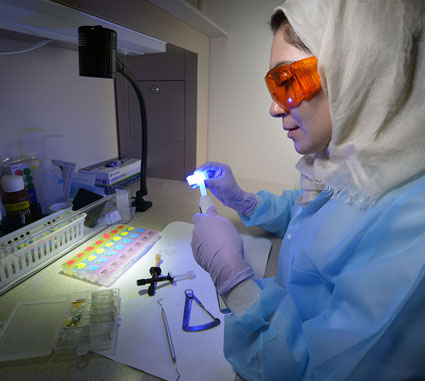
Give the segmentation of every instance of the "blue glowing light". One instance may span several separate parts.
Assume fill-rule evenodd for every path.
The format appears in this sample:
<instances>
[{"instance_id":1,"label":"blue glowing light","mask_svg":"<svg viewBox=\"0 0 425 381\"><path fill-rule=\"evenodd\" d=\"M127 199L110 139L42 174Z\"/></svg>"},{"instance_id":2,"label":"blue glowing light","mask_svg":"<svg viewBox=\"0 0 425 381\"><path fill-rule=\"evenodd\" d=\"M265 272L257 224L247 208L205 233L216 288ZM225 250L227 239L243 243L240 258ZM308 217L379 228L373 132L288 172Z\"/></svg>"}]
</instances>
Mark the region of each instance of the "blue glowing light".
<instances>
[{"instance_id":1,"label":"blue glowing light","mask_svg":"<svg viewBox=\"0 0 425 381\"><path fill-rule=\"evenodd\" d=\"M291 103L293 102L292 98L288 98L288 102Z\"/></svg>"},{"instance_id":2,"label":"blue glowing light","mask_svg":"<svg viewBox=\"0 0 425 381\"><path fill-rule=\"evenodd\" d=\"M207 195L205 187L204 180L208 179L206 172L202 171L196 171L191 175L186 177L186 179L188 183L191 187L195 189L195 188L200 187L201 195Z\"/></svg>"},{"instance_id":3,"label":"blue glowing light","mask_svg":"<svg viewBox=\"0 0 425 381\"><path fill-rule=\"evenodd\" d=\"M205 172L201 171L196 171L191 175L186 177L188 184L194 188L198 187L202 182L203 184L204 180L208 178Z\"/></svg>"}]
</instances>

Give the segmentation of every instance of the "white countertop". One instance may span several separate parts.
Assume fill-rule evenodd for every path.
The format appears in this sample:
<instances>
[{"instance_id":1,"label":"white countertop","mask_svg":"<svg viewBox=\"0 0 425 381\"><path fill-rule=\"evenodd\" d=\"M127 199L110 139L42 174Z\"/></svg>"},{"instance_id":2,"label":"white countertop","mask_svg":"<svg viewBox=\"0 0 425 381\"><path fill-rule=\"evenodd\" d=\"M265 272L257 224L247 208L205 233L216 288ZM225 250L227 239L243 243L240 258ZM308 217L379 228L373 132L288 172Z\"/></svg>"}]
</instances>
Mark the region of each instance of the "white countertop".
<instances>
[{"instance_id":1,"label":"white countertop","mask_svg":"<svg viewBox=\"0 0 425 381\"><path fill-rule=\"evenodd\" d=\"M26 379L39 380L157 380L159 379L94 353L80 357L73 355L56 357L27 359L0 363L0 377L1 381ZM153 202L153 207L143 213L137 213L130 224L136 226L161 231L170 223L176 221L192 223L192 215L198 211L199 191L191 189L185 182L150 178L147 182L148 194L145 199ZM42 299L49 295L67 294L71 291L96 290L98 286L77 279L59 274L61 266L65 259L76 254L74 250L23 282L0 297L0 321L6 321L13 308L19 301L31 298L35 300ZM236 212L222 205L215 200L216 207L219 214L231 220L241 234L246 234L258 237L265 237L272 241L272 247L265 273L265 277L276 276L278 257L281 240L257 228L248 228L243 225Z\"/></svg>"}]
</instances>

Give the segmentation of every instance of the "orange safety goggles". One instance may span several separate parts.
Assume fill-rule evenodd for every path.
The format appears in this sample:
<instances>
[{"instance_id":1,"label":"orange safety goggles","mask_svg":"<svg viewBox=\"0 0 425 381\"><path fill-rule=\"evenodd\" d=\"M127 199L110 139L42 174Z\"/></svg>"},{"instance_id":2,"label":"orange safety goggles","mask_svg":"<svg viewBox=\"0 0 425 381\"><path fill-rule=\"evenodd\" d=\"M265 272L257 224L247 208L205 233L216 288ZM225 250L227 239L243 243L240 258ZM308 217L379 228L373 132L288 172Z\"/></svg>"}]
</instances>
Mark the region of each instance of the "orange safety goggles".
<instances>
[{"instance_id":1,"label":"orange safety goggles","mask_svg":"<svg viewBox=\"0 0 425 381\"><path fill-rule=\"evenodd\" d=\"M311 98L315 93L321 89L321 80L317 68L317 59L313 56L285 65L278 66L272 69L266 74L265 79L268 89L272 97L287 114L291 108L300 104L302 100Z\"/></svg>"}]
</instances>

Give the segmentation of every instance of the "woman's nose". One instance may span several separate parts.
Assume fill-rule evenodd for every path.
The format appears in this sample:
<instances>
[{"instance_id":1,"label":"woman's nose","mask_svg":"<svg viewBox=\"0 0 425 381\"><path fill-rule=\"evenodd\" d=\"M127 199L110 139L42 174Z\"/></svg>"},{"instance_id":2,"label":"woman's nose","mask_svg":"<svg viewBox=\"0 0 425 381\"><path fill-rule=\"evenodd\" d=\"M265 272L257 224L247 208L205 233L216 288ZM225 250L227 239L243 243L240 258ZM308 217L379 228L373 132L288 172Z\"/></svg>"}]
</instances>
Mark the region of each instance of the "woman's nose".
<instances>
[{"instance_id":1,"label":"woman's nose","mask_svg":"<svg viewBox=\"0 0 425 381\"><path fill-rule=\"evenodd\" d=\"M270 107L270 115L273 117L284 117L288 114L277 102L273 100Z\"/></svg>"}]
</instances>

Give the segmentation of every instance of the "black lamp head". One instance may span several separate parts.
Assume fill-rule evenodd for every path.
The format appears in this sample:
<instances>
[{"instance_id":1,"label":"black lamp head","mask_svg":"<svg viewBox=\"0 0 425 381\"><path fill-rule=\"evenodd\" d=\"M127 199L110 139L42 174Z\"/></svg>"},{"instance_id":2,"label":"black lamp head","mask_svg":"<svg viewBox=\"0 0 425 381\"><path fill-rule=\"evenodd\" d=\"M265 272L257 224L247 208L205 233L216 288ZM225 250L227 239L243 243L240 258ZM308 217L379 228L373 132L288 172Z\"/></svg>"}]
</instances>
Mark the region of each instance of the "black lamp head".
<instances>
[{"instance_id":1,"label":"black lamp head","mask_svg":"<svg viewBox=\"0 0 425 381\"><path fill-rule=\"evenodd\" d=\"M117 51L117 33L113 30L105 28L101 26L80 26L78 29L78 41L79 63L79 72L80 76L96 77L103 78L115 78L116 74L117 60L116 61Z\"/></svg>"}]
</instances>

